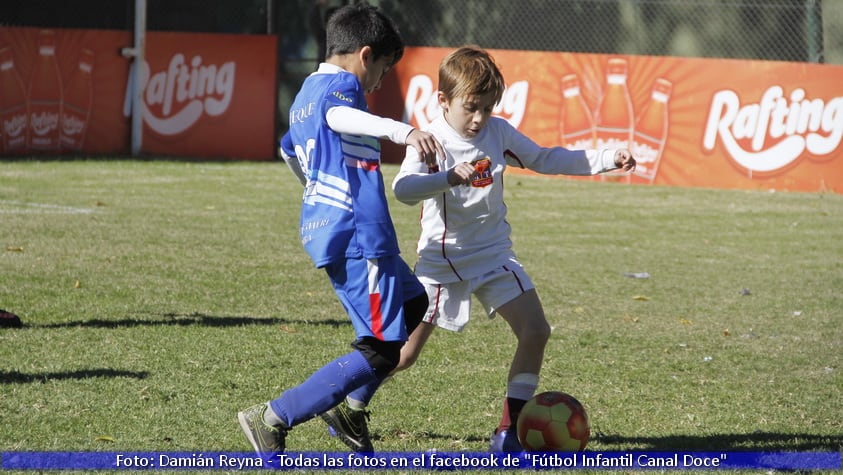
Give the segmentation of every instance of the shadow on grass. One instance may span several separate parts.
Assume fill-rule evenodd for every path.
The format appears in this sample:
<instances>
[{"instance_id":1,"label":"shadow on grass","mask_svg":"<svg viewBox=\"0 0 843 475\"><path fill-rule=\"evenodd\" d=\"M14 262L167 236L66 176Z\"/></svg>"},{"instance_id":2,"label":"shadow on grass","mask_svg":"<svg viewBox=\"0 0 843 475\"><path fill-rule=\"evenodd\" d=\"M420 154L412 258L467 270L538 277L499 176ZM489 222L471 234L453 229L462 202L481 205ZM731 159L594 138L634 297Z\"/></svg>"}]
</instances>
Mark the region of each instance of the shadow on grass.
<instances>
[{"instance_id":1,"label":"shadow on grass","mask_svg":"<svg viewBox=\"0 0 843 475\"><path fill-rule=\"evenodd\" d=\"M843 435L793 434L755 432L746 434L717 434L693 436L689 435L675 435L659 437L628 437L617 435L592 435L592 442L601 444L600 451L686 451L713 452L719 451L754 452L825 451L843 451ZM461 437L454 434L443 434L427 432L412 433L412 438L443 440L449 441L460 440L471 443L490 441L488 436L476 436ZM381 440L385 437L374 432L371 438L375 441ZM586 450L596 450L590 445ZM396 431L392 436L401 437Z\"/></svg>"},{"instance_id":2,"label":"shadow on grass","mask_svg":"<svg viewBox=\"0 0 843 475\"><path fill-rule=\"evenodd\" d=\"M301 319L269 318L260 318L244 316L215 316L198 313L184 314L167 313L159 316L163 318L150 319L136 318L127 318L112 320L96 319L47 324L25 324L24 328L75 328L79 327L92 328L114 328L169 325L174 326L187 326L196 325L210 327L230 327L256 325L322 325L337 328L351 325L350 320L346 319L309 320Z\"/></svg>"},{"instance_id":3,"label":"shadow on grass","mask_svg":"<svg viewBox=\"0 0 843 475\"><path fill-rule=\"evenodd\" d=\"M124 377L139 379L144 379L148 376L147 372L128 371L102 368L71 371L36 373L32 374L13 371L0 371L0 384L31 383L44 383L54 380L81 379L85 379L105 377L109 378Z\"/></svg>"},{"instance_id":4,"label":"shadow on grass","mask_svg":"<svg viewBox=\"0 0 843 475\"><path fill-rule=\"evenodd\" d=\"M463 437L451 434L442 434L425 431L411 432L400 431L396 430L383 435L374 431L370 434L371 440L376 441L386 440L387 437L393 437L401 439L411 438L421 440L439 440L450 441L477 442L489 442L489 436L480 436L472 435Z\"/></svg>"},{"instance_id":5,"label":"shadow on grass","mask_svg":"<svg viewBox=\"0 0 843 475\"><path fill-rule=\"evenodd\" d=\"M690 435L674 435L659 437L627 437L619 435L599 435L594 439L603 445L608 445L607 450L616 450L613 446L617 446L617 450L650 450L724 451L838 451L843 449L843 435L793 434L760 432L760 431L744 434L715 434L694 436Z\"/></svg>"}]
</instances>

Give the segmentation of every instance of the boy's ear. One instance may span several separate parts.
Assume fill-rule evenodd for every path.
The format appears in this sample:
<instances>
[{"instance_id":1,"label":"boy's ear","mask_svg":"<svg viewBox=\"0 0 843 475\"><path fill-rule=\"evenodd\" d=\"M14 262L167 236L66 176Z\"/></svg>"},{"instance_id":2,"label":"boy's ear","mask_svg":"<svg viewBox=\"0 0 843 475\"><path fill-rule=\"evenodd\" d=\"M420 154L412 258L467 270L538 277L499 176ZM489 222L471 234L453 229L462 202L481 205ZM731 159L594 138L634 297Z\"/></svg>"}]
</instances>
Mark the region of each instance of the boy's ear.
<instances>
[{"instance_id":1,"label":"boy's ear","mask_svg":"<svg viewBox=\"0 0 843 475\"><path fill-rule=\"evenodd\" d=\"M441 91L437 91L437 100L440 107L441 108L445 111L447 111L449 105L449 101L447 97L444 92Z\"/></svg>"},{"instance_id":2,"label":"boy's ear","mask_svg":"<svg viewBox=\"0 0 843 475\"><path fill-rule=\"evenodd\" d=\"M369 46L363 46L358 53L358 57L362 65L366 66L368 61L373 60L373 49Z\"/></svg>"}]
</instances>

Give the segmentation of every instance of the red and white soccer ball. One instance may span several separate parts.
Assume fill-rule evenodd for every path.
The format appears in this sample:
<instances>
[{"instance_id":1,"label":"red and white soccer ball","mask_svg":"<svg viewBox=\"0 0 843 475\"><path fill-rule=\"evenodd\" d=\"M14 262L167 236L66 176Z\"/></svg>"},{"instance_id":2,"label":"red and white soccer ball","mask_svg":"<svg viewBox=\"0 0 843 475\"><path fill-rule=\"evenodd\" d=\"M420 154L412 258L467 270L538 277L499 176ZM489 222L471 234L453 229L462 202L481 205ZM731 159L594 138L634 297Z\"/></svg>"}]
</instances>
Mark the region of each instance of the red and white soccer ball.
<instances>
[{"instance_id":1,"label":"red and white soccer ball","mask_svg":"<svg viewBox=\"0 0 843 475\"><path fill-rule=\"evenodd\" d=\"M590 431L587 414L581 403L571 395L557 391L548 391L537 395L526 403L517 419L517 430L518 438L523 448L528 451L581 451L585 449L590 435Z\"/></svg>"}]
</instances>

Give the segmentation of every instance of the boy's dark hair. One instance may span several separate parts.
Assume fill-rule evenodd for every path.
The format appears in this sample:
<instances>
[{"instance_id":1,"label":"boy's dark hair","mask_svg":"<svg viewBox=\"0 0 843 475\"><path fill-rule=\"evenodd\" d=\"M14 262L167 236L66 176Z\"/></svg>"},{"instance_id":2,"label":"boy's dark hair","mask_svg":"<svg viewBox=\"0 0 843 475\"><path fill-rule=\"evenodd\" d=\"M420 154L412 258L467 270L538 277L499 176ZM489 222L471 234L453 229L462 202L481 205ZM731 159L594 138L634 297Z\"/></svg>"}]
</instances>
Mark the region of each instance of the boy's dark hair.
<instances>
[{"instance_id":1,"label":"boy's dark hair","mask_svg":"<svg viewBox=\"0 0 843 475\"><path fill-rule=\"evenodd\" d=\"M374 61L384 56L393 55L393 64L399 61L404 51L404 43L398 30L393 21L375 7L364 3L341 7L332 13L329 18L326 29L326 57L352 53L365 46L372 47Z\"/></svg>"}]
</instances>

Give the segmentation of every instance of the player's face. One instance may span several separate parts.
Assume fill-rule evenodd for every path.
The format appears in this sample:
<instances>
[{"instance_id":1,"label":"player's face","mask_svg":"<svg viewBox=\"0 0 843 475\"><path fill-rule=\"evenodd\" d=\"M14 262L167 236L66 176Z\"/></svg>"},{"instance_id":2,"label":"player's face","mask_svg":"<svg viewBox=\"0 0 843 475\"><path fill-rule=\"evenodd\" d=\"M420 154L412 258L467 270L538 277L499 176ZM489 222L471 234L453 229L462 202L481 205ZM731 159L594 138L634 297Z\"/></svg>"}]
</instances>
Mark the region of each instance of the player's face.
<instances>
[{"instance_id":1,"label":"player's face","mask_svg":"<svg viewBox=\"0 0 843 475\"><path fill-rule=\"evenodd\" d=\"M493 110L495 103L494 94L490 93L476 96L457 97L449 100L440 92L439 97L439 103L444 112L444 116L449 125L463 137L469 139L475 137L482 129L486 124Z\"/></svg>"},{"instance_id":2,"label":"player's face","mask_svg":"<svg viewBox=\"0 0 843 475\"><path fill-rule=\"evenodd\" d=\"M382 56L376 60L372 60L373 55L369 55L365 60L366 67L361 80L365 93L368 94L380 88L383 79L393 64L394 59L393 55Z\"/></svg>"}]
</instances>

